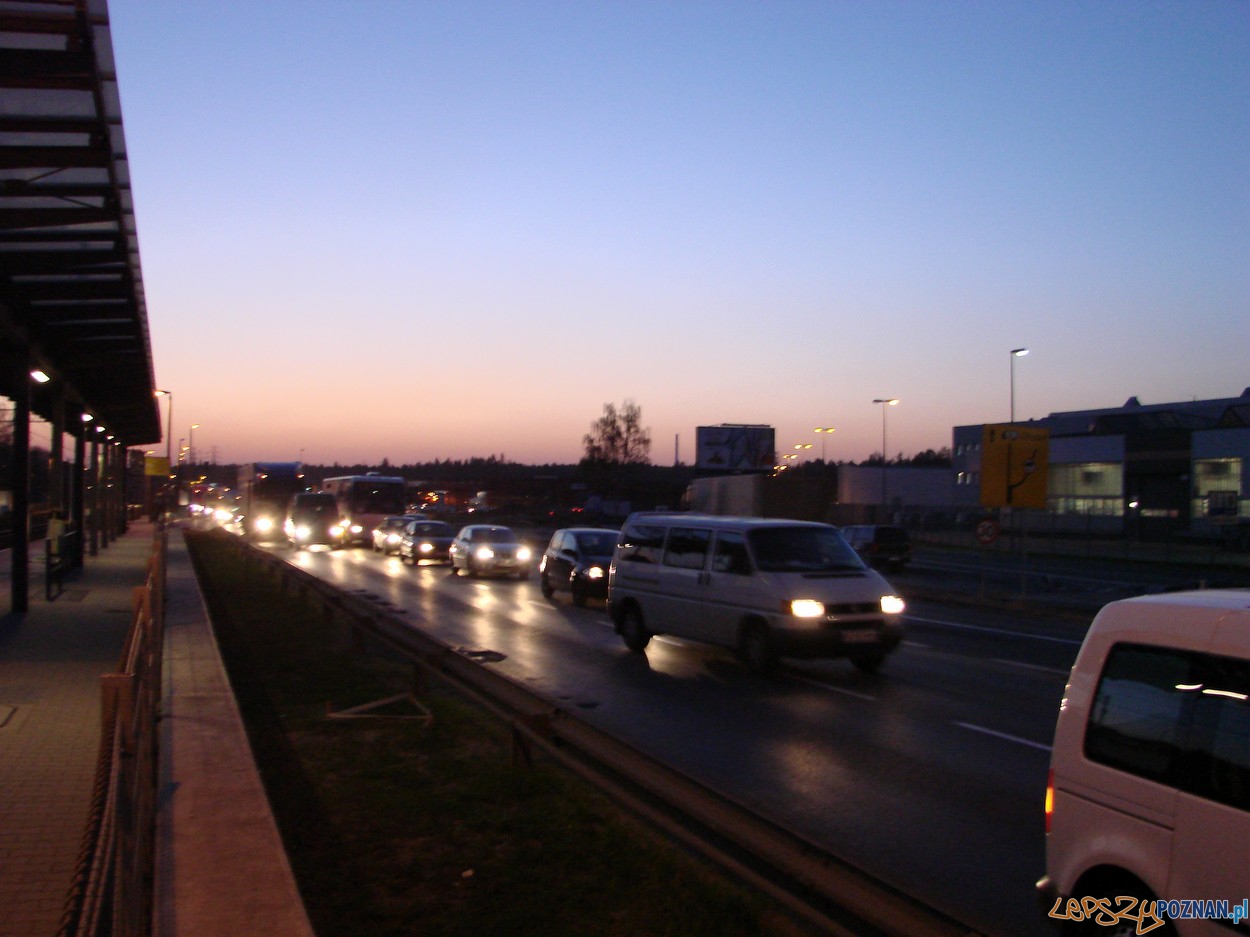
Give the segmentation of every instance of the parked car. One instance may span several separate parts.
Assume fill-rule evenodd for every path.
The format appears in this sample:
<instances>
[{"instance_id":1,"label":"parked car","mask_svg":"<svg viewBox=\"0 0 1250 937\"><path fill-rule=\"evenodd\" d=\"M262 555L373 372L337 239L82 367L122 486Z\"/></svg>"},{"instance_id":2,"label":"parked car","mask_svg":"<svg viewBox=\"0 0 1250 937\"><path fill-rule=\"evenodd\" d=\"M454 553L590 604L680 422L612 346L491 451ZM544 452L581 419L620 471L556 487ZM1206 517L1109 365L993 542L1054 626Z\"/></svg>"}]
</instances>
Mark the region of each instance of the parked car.
<instances>
[{"instance_id":1,"label":"parked car","mask_svg":"<svg viewBox=\"0 0 1250 937\"><path fill-rule=\"evenodd\" d=\"M398 551L401 561L411 562L415 566L422 560L448 562L450 558L450 548L455 536L455 530L446 522L417 518L408 522L401 537Z\"/></svg>"},{"instance_id":2,"label":"parked car","mask_svg":"<svg viewBox=\"0 0 1250 937\"><path fill-rule=\"evenodd\" d=\"M291 497L284 523L284 531L290 543L298 549L313 545L327 545L334 549L343 545L348 535L334 496L327 492L300 492Z\"/></svg>"},{"instance_id":3,"label":"parked car","mask_svg":"<svg viewBox=\"0 0 1250 937\"><path fill-rule=\"evenodd\" d=\"M399 553L400 540L408 523L415 519L415 515L389 515L384 517L372 531L372 547L374 551L386 554Z\"/></svg>"},{"instance_id":4,"label":"parked car","mask_svg":"<svg viewBox=\"0 0 1250 937\"><path fill-rule=\"evenodd\" d=\"M603 528L567 528L555 531L539 563L540 587L544 596L550 598L558 591L568 591L575 605L585 605L589 598L606 600L610 565L617 538L617 531Z\"/></svg>"},{"instance_id":5,"label":"parked car","mask_svg":"<svg viewBox=\"0 0 1250 937\"><path fill-rule=\"evenodd\" d=\"M880 568L901 569L910 561L912 554L912 546L907 532L903 527L884 525L851 525L839 529L844 538L869 565Z\"/></svg>"},{"instance_id":6,"label":"parked car","mask_svg":"<svg viewBox=\"0 0 1250 937\"><path fill-rule=\"evenodd\" d=\"M529 578L532 550L520 542L514 531L509 527L482 524L465 526L458 533L452 543L449 551L453 575L462 569L471 577L486 574L514 575L520 579Z\"/></svg>"},{"instance_id":7,"label":"parked car","mask_svg":"<svg viewBox=\"0 0 1250 937\"><path fill-rule=\"evenodd\" d=\"M904 602L881 575L867 566L832 525L792 520L642 512L630 516L621 530L609 573L609 614L628 649L642 653L653 635L666 634L734 649L750 669L767 674L781 658L846 657L863 672L874 672L901 642Z\"/></svg>"},{"instance_id":8,"label":"parked car","mask_svg":"<svg viewBox=\"0 0 1250 937\"><path fill-rule=\"evenodd\" d=\"M1244 916L1250 877L1250 589L1226 589L1152 595L1113 602L1102 609L1091 624L1072 669L1057 720L1046 800L1046 875L1036 884L1048 916L1068 933L1169 933L1184 937L1212 937L1246 931L1244 921L1190 918L1191 911L1223 906ZM1166 907L1167 928L1143 919L1146 928L1122 931L1100 926L1118 912L1155 912Z\"/></svg>"}]
</instances>

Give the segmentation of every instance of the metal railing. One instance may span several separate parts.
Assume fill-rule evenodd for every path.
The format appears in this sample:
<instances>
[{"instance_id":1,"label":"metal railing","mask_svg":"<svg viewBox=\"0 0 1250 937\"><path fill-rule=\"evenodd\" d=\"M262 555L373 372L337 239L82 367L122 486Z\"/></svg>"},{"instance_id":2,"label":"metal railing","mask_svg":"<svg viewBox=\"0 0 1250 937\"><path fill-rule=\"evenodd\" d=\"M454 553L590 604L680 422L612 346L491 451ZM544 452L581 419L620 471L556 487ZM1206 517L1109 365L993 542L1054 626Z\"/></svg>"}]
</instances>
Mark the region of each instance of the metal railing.
<instances>
[{"instance_id":1,"label":"metal railing","mask_svg":"<svg viewBox=\"0 0 1250 937\"><path fill-rule=\"evenodd\" d=\"M101 677L101 736L89 820L56 937L142 937L151 933L156 802L158 778L157 729L161 684L167 532L163 529L156 535L143 586L133 589L131 625L116 671Z\"/></svg>"},{"instance_id":2,"label":"metal railing","mask_svg":"<svg viewBox=\"0 0 1250 937\"><path fill-rule=\"evenodd\" d=\"M436 676L504 720L511 729L516 760L528 762L537 747L676 839L787 906L795 914L835 935L888 935L892 937L976 937L978 932L848 863L797 832L785 828L583 721L576 714L413 627L411 622L361 596L345 592L273 554L231 537L241 552L276 576L281 590L293 587L322 601L328 616L336 611L345 616L361 644L367 636L413 662L418 692L421 674Z\"/></svg>"}]
</instances>

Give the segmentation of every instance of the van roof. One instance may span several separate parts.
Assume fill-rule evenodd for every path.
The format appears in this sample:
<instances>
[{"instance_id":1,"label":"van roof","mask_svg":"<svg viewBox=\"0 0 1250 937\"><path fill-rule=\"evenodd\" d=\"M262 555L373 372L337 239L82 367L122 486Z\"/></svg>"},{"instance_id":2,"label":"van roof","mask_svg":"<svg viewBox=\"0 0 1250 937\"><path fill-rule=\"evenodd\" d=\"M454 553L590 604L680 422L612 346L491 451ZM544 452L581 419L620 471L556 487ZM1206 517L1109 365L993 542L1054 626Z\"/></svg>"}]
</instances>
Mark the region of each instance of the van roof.
<instances>
[{"instance_id":1,"label":"van roof","mask_svg":"<svg viewBox=\"0 0 1250 937\"><path fill-rule=\"evenodd\" d=\"M786 518L773 518L717 515L679 512L644 512L633 512L626 520L626 524L634 522L653 522L693 524L708 527L760 528L782 526L826 528L832 526L824 523Z\"/></svg>"},{"instance_id":2,"label":"van roof","mask_svg":"<svg viewBox=\"0 0 1250 937\"><path fill-rule=\"evenodd\" d=\"M1236 610L1250 609L1250 588L1229 588L1222 589L1193 590L1145 595L1124 599L1112 604L1147 604L1193 608L1206 608Z\"/></svg>"}]
</instances>

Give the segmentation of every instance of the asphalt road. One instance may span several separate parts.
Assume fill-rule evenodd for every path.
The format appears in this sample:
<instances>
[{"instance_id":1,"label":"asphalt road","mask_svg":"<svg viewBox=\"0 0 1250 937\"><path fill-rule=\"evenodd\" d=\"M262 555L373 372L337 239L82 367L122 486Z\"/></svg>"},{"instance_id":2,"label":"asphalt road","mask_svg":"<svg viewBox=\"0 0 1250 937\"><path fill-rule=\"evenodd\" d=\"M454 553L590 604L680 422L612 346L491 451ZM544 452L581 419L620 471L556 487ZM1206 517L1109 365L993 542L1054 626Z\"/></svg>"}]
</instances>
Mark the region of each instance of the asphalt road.
<instances>
[{"instance_id":1,"label":"asphalt road","mask_svg":"<svg viewBox=\"0 0 1250 937\"><path fill-rule=\"evenodd\" d=\"M845 859L987 934L1020 937L1051 934L1038 910L1031 885L1043 873L1043 799L1051 736L1066 676L1090 617L1067 606L1057 613L1032 602L996 607L945 600L910 599L905 643L876 676L862 674L845 662L795 662L769 680L749 673L726 651L667 638L654 639L644 656L626 651L600 603L577 609L565 596L543 599L536 581L454 578L443 565L414 568L365 550L296 553L283 549L289 560L348 591L369 596L450 645L489 659L491 666L579 713L586 719L817 842ZM934 572L919 566L894 578L904 596L928 592Z\"/></svg>"}]
</instances>

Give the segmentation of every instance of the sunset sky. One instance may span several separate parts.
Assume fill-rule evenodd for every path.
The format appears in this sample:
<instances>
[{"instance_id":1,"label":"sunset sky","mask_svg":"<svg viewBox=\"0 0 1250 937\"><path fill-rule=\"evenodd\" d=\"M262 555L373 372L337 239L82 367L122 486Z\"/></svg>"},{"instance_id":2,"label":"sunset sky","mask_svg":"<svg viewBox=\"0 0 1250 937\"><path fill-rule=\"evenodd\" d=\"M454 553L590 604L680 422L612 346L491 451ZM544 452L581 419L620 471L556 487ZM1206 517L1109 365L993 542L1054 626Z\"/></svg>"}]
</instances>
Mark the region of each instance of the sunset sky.
<instances>
[{"instance_id":1,"label":"sunset sky","mask_svg":"<svg viewBox=\"0 0 1250 937\"><path fill-rule=\"evenodd\" d=\"M1240 0L823 2L529 2L110 0L157 382L174 393L174 445L193 424L200 458L391 464L497 454L521 463L575 462L605 402L637 401L653 438L653 462L693 461L695 426L728 422L773 424L779 448L819 440L812 428L834 425L827 456L858 461L881 449L882 397L900 398L888 415L889 454L949 446L952 426L1008 419L1012 347L1032 349L1014 368L1018 419L1065 410L1239 395L1250 381L1250 5Z\"/></svg>"}]
</instances>

